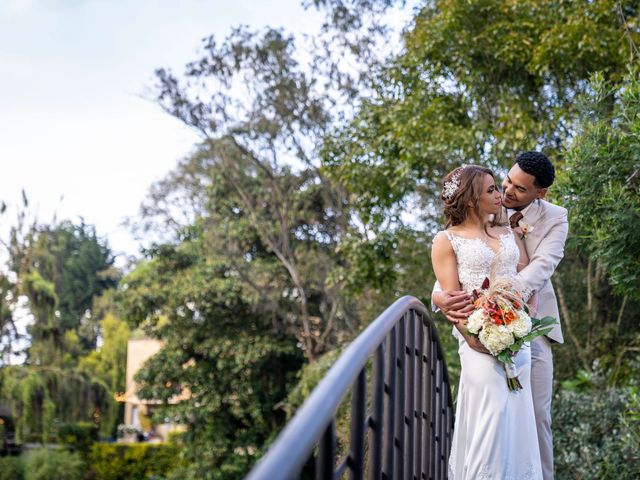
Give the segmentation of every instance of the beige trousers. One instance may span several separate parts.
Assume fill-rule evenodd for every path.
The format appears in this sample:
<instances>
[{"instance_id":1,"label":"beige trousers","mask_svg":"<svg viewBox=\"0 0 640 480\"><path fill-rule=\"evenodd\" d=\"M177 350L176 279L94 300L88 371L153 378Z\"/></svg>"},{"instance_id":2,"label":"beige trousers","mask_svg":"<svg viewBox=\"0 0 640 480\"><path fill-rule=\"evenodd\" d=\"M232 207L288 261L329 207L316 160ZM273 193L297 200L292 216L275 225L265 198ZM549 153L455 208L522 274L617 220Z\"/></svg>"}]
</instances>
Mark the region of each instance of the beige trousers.
<instances>
[{"instance_id":1,"label":"beige trousers","mask_svg":"<svg viewBox=\"0 0 640 480\"><path fill-rule=\"evenodd\" d=\"M551 409L553 374L553 359L550 339L546 337L539 337L531 343L532 364L531 369L531 384L538 440L544 480L553 480L554 476L553 451L553 443L551 427Z\"/></svg>"}]
</instances>

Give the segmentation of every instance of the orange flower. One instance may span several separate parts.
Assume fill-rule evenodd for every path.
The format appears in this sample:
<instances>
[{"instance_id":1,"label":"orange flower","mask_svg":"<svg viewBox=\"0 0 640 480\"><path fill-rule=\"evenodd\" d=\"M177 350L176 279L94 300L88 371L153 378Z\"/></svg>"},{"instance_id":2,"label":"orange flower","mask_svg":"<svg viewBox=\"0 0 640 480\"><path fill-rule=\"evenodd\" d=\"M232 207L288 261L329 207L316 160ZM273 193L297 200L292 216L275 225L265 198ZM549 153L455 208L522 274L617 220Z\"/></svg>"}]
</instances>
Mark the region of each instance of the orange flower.
<instances>
[{"instance_id":1,"label":"orange flower","mask_svg":"<svg viewBox=\"0 0 640 480\"><path fill-rule=\"evenodd\" d=\"M489 313L490 317L494 324L499 325L505 324L504 323L503 318L502 311L497 309L493 310L493 309L489 311Z\"/></svg>"},{"instance_id":2,"label":"orange flower","mask_svg":"<svg viewBox=\"0 0 640 480\"><path fill-rule=\"evenodd\" d=\"M517 318L516 315L513 310L509 310L504 314L504 318L505 322L507 325L514 321Z\"/></svg>"}]
</instances>

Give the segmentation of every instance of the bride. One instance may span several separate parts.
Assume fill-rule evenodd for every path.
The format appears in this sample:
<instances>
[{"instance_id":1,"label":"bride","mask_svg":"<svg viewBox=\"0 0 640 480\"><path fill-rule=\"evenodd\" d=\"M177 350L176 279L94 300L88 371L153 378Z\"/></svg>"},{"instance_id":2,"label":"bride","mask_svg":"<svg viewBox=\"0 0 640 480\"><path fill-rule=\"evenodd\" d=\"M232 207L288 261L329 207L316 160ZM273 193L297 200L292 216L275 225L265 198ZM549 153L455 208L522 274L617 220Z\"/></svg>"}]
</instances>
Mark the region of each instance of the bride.
<instances>
[{"instance_id":1,"label":"bride","mask_svg":"<svg viewBox=\"0 0 640 480\"><path fill-rule=\"evenodd\" d=\"M476 337L468 336L464 321L455 325L454 334L458 339L461 368L453 441L449 463L449 479L521 480L542 479L541 467L530 382L531 354L528 345L516 354L515 363L523 389L515 392L509 390L505 378L504 365L489 354ZM445 177L442 199L445 206L446 229L435 236L432 249L432 264L438 281L443 289L472 291L480 288L485 278L489 277L493 267L495 276L511 278L529 262L521 239L508 227L500 223L501 195L491 170L476 165L466 165L455 169Z\"/></svg>"}]
</instances>

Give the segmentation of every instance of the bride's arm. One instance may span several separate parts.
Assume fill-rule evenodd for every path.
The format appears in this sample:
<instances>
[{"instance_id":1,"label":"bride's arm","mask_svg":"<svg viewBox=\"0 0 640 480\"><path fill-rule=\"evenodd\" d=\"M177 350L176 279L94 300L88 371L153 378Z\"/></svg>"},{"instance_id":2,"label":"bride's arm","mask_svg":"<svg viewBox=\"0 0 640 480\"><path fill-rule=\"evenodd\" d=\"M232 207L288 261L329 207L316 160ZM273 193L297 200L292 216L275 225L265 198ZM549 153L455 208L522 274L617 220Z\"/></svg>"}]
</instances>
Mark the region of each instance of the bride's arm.
<instances>
[{"instance_id":1,"label":"bride's arm","mask_svg":"<svg viewBox=\"0 0 640 480\"><path fill-rule=\"evenodd\" d=\"M434 238L432 249L432 263L436 277L443 290L462 290L459 280L455 253L451 244L445 234L441 233ZM490 353L477 338L467 334L466 327L466 318L454 324L455 328L464 336L469 346L480 353Z\"/></svg>"},{"instance_id":2,"label":"bride's arm","mask_svg":"<svg viewBox=\"0 0 640 480\"><path fill-rule=\"evenodd\" d=\"M434 237L432 249L432 263L435 275L442 290L461 290L461 286L458 278L456 257L452 246L445 234L441 233Z\"/></svg>"}]
</instances>

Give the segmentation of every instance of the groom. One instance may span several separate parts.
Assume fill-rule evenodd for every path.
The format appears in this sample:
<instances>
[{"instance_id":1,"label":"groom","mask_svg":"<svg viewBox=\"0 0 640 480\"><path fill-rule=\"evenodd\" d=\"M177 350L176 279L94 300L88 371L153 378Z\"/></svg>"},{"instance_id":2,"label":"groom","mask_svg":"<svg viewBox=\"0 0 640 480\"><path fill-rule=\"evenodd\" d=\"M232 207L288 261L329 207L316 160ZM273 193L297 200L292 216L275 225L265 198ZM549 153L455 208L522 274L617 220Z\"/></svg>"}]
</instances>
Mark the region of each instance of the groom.
<instances>
[{"instance_id":1,"label":"groom","mask_svg":"<svg viewBox=\"0 0 640 480\"><path fill-rule=\"evenodd\" d=\"M564 254L564 247L568 231L567 210L543 200L555 177L555 169L547 157L540 152L530 151L519 154L503 182L503 206L515 233L523 236L530 262L518 275L527 292L535 292L537 296L537 318L550 316L560 321L557 300L550 279ZM544 480L553 480L553 448L551 428L551 408L553 369L551 343L564 343L559 322L546 337L539 337L531 343L532 362L531 383L537 430ZM465 318L475 309L465 291L442 291L436 286L432 295L432 301L453 324ZM478 343L469 346L479 351L488 352Z\"/></svg>"}]
</instances>

